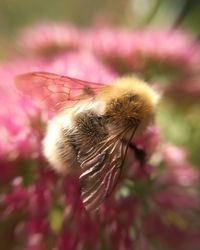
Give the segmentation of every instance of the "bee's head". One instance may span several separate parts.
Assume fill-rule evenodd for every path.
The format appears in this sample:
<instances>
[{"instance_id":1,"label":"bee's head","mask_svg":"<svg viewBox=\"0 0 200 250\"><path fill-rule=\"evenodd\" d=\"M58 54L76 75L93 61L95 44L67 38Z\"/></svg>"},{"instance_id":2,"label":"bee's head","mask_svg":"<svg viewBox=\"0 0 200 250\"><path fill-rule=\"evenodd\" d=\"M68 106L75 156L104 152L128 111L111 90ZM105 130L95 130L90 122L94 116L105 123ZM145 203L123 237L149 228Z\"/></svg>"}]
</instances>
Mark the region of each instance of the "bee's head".
<instances>
[{"instance_id":1,"label":"bee's head","mask_svg":"<svg viewBox=\"0 0 200 250\"><path fill-rule=\"evenodd\" d=\"M112 116L115 121L119 123L121 122L130 123L135 125L137 124L146 123L152 119L155 109L155 107L158 101L158 95L150 86L138 79L132 78L123 78L116 83L116 88L113 88L113 95L107 103L106 110L107 115Z\"/></svg>"}]
</instances>

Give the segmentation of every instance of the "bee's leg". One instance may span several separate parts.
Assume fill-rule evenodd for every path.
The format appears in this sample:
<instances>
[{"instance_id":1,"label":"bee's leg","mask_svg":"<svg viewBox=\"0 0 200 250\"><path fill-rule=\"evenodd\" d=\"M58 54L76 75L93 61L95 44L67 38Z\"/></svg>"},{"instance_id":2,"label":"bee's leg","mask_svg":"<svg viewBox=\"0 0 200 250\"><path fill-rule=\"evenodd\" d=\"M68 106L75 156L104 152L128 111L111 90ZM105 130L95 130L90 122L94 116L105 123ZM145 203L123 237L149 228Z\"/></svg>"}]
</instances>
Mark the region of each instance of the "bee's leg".
<instances>
[{"instance_id":1,"label":"bee's leg","mask_svg":"<svg viewBox=\"0 0 200 250\"><path fill-rule=\"evenodd\" d=\"M123 140L122 143L127 144L127 145L129 148L134 154L134 155L141 165L142 167L145 163L146 159L146 154L144 150L137 147L134 143L130 142L128 142L125 140Z\"/></svg>"},{"instance_id":2,"label":"bee's leg","mask_svg":"<svg viewBox=\"0 0 200 250\"><path fill-rule=\"evenodd\" d=\"M128 145L129 148L133 151L135 156L140 163L142 167L143 166L146 160L146 154L144 150L139 148L134 144L133 144L131 141Z\"/></svg>"}]
</instances>

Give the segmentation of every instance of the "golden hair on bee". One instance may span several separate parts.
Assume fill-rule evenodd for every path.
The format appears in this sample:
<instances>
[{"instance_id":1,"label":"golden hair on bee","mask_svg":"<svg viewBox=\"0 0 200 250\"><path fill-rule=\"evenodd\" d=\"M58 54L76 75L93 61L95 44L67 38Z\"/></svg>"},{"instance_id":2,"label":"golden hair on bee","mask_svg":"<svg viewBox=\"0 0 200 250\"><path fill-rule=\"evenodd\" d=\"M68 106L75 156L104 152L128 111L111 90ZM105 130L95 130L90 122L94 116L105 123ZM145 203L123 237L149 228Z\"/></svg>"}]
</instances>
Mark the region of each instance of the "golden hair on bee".
<instances>
[{"instance_id":1,"label":"golden hair on bee","mask_svg":"<svg viewBox=\"0 0 200 250\"><path fill-rule=\"evenodd\" d=\"M123 119L125 120L133 118L140 123L140 130L147 124L154 114L155 108L159 100L160 96L155 90L142 80L136 77L123 77L116 80L110 85L104 88L100 94L101 97L107 105L105 112L112 115L116 117L115 119L119 121Z\"/></svg>"},{"instance_id":2,"label":"golden hair on bee","mask_svg":"<svg viewBox=\"0 0 200 250\"><path fill-rule=\"evenodd\" d=\"M84 205L87 210L96 210L105 199L111 194L117 183L120 177L129 144L135 134L142 131L149 123L152 120L159 96L148 84L135 77L123 77L116 80L109 84L103 84L93 83L69 77L43 72L34 72L18 76L16 80L17 87L24 93L29 95L46 108L53 108L56 114L48 124L47 129L43 144L44 154L47 159L54 169L61 173L73 173L79 175L81 190L81 195ZM70 101L70 107L66 104Z\"/></svg>"}]
</instances>

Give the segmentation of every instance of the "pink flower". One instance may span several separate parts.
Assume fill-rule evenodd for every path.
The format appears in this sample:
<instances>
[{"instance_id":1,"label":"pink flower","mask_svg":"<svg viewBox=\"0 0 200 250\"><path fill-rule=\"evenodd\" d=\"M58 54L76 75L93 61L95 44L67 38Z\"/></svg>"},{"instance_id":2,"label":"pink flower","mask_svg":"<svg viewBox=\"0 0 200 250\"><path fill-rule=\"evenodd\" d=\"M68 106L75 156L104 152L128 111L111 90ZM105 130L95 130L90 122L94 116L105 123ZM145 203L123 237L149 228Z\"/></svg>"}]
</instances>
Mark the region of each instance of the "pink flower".
<instances>
[{"instance_id":1,"label":"pink flower","mask_svg":"<svg viewBox=\"0 0 200 250\"><path fill-rule=\"evenodd\" d=\"M188 192L187 194L187 189L184 191L186 191L184 194L182 191L175 188L171 190L167 188L161 192L157 192L157 193L154 198L156 201L157 206L162 210L174 212L178 213L181 216L186 216L198 211L199 202L196 196L196 194Z\"/></svg>"},{"instance_id":2,"label":"pink flower","mask_svg":"<svg viewBox=\"0 0 200 250\"><path fill-rule=\"evenodd\" d=\"M2 65L0 72L1 79L0 82L0 103L2 107L7 107L0 110L0 119L1 123L0 130L0 155L5 157L5 156L9 159L13 159L17 158L20 154L23 155L32 154L34 158L38 155L40 150L39 145L39 141L42 135L40 130L31 126L30 121L34 124L34 117L40 113L40 111L35 104L25 97L17 94L13 82L15 75L32 70L38 70L44 68L44 64L33 61L24 62L20 60L12 64Z\"/></svg>"},{"instance_id":3,"label":"pink flower","mask_svg":"<svg viewBox=\"0 0 200 250\"><path fill-rule=\"evenodd\" d=\"M196 77L193 79L189 78L183 79L182 80L171 85L166 89L165 94L173 99L173 101L186 102L186 101L190 103L195 103L199 102L200 92L200 78Z\"/></svg>"},{"instance_id":4,"label":"pink flower","mask_svg":"<svg viewBox=\"0 0 200 250\"><path fill-rule=\"evenodd\" d=\"M159 68L162 74L162 69L168 68L179 72L186 73L197 72L200 59L199 52L199 47L189 35L183 32L174 30L172 31L165 30L161 31L151 30L146 29L137 31L124 30L116 28L99 28L88 32L88 37L86 37L86 46L93 50L93 51L105 61L109 63L121 71L143 71L141 72L149 71L156 67L155 73L159 74Z\"/></svg>"},{"instance_id":5,"label":"pink flower","mask_svg":"<svg viewBox=\"0 0 200 250\"><path fill-rule=\"evenodd\" d=\"M10 161L6 159L1 159L0 162L1 175L0 176L0 187L1 185L5 185L11 180L12 180L13 177L17 175L17 168L16 163L11 160L12 161ZM5 151L3 152L11 150L10 149L10 147L8 147ZM3 151L1 148L1 152Z\"/></svg>"},{"instance_id":6,"label":"pink flower","mask_svg":"<svg viewBox=\"0 0 200 250\"><path fill-rule=\"evenodd\" d=\"M185 161L187 154L186 156L186 151L182 148L177 147L172 145L166 145L163 150L164 159L170 164L171 163L177 164Z\"/></svg>"},{"instance_id":7,"label":"pink flower","mask_svg":"<svg viewBox=\"0 0 200 250\"><path fill-rule=\"evenodd\" d=\"M37 234L33 235L30 236L32 237L29 237L27 244L28 245L24 248L27 250L43 250L47 249L47 243L45 244L44 240L42 236L43 235Z\"/></svg>"},{"instance_id":8,"label":"pink flower","mask_svg":"<svg viewBox=\"0 0 200 250\"><path fill-rule=\"evenodd\" d=\"M100 83L108 83L115 79L118 75L114 70L108 66L105 67L93 54L87 51L80 51L78 52L71 52L63 54L57 57L50 63L49 68L50 72L65 75L76 78L88 81Z\"/></svg>"},{"instance_id":9,"label":"pink flower","mask_svg":"<svg viewBox=\"0 0 200 250\"><path fill-rule=\"evenodd\" d=\"M164 176L163 174L163 178L167 178L173 182L175 182L180 185L183 186L192 186L197 183L199 177L197 171L192 165L187 162L185 152L181 149L174 146L166 145L163 149L163 156L166 163L166 172Z\"/></svg>"},{"instance_id":10,"label":"pink flower","mask_svg":"<svg viewBox=\"0 0 200 250\"><path fill-rule=\"evenodd\" d=\"M36 24L30 28L28 28L22 31L18 39L18 44L22 51L26 50L26 53L28 53L46 57L56 55L57 53L61 53L65 51L76 49L80 44L81 39L80 35L80 31L72 25L68 25L64 23L45 22Z\"/></svg>"},{"instance_id":11,"label":"pink flower","mask_svg":"<svg viewBox=\"0 0 200 250\"><path fill-rule=\"evenodd\" d=\"M200 236L198 228L197 230L193 229L192 231L190 227L189 227L184 230L175 226L174 225L173 223L169 224L163 223L162 218L157 214L153 214L147 218L146 219L145 224L146 224L144 229L146 232L147 237L149 246L150 245L154 245L155 244L151 241L153 236L154 240L159 247L169 249L177 249L186 250L191 249L198 250L200 241L199 240L199 236ZM178 219L178 215L177 213L177 217Z\"/></svg>"},{"instance_id":12,"label":"pink flower","mask_svg":"<svg viewBox=\"0 0 200 250\"><path fill-rule=\"evenodd\" d=\"M4 212L4 216L8 216L13 213L16 212L25 212L24 209L25 208L27 207L28 201L28 194L27 189L22 186L22 178L20 177L16 177L13 182L12 189L12 190L5 198L4 203L6 208Z\"/></svg>"}]
</instances>

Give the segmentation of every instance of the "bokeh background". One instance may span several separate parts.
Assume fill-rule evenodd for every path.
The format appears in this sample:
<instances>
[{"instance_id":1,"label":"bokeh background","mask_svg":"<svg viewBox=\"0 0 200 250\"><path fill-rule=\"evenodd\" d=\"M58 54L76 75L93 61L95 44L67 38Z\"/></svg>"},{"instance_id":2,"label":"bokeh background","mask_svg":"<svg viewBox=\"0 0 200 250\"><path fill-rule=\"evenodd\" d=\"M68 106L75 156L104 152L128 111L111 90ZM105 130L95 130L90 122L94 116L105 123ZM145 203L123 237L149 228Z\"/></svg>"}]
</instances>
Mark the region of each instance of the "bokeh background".
<instances>
[{"instance_id":1,"label":"bokeh background","mask_svg":"<svg viewBox=\"0 0 200 250\"><path fill-rule=\"evenodd\" d=\"M199 197L200 145L200 117L199 113L200 105L200 2L196 0L112 0L59 1L34 1L0 0L0 163L0 249L26 249L30 250L51 249L121 249L149 250L175 249L192 250L199 249L200 243ZM79 198L78 187L78 178L67 176L61 177L54 172L42 156L41 142L44 135L45 127L50 116L48 106L41 107L37 102L19 94L13 85L15 75L35 70L47 71L98 82L108 82L120 76L135 74L156 86L164 93L156 113L155 124L148 128L142 137L135 138L134 142L146 153L145 163L142 169L130 151L126 164L128 169L113 195L101 208L97 214L86 213Z\"/></svg>"}]
</instances>

